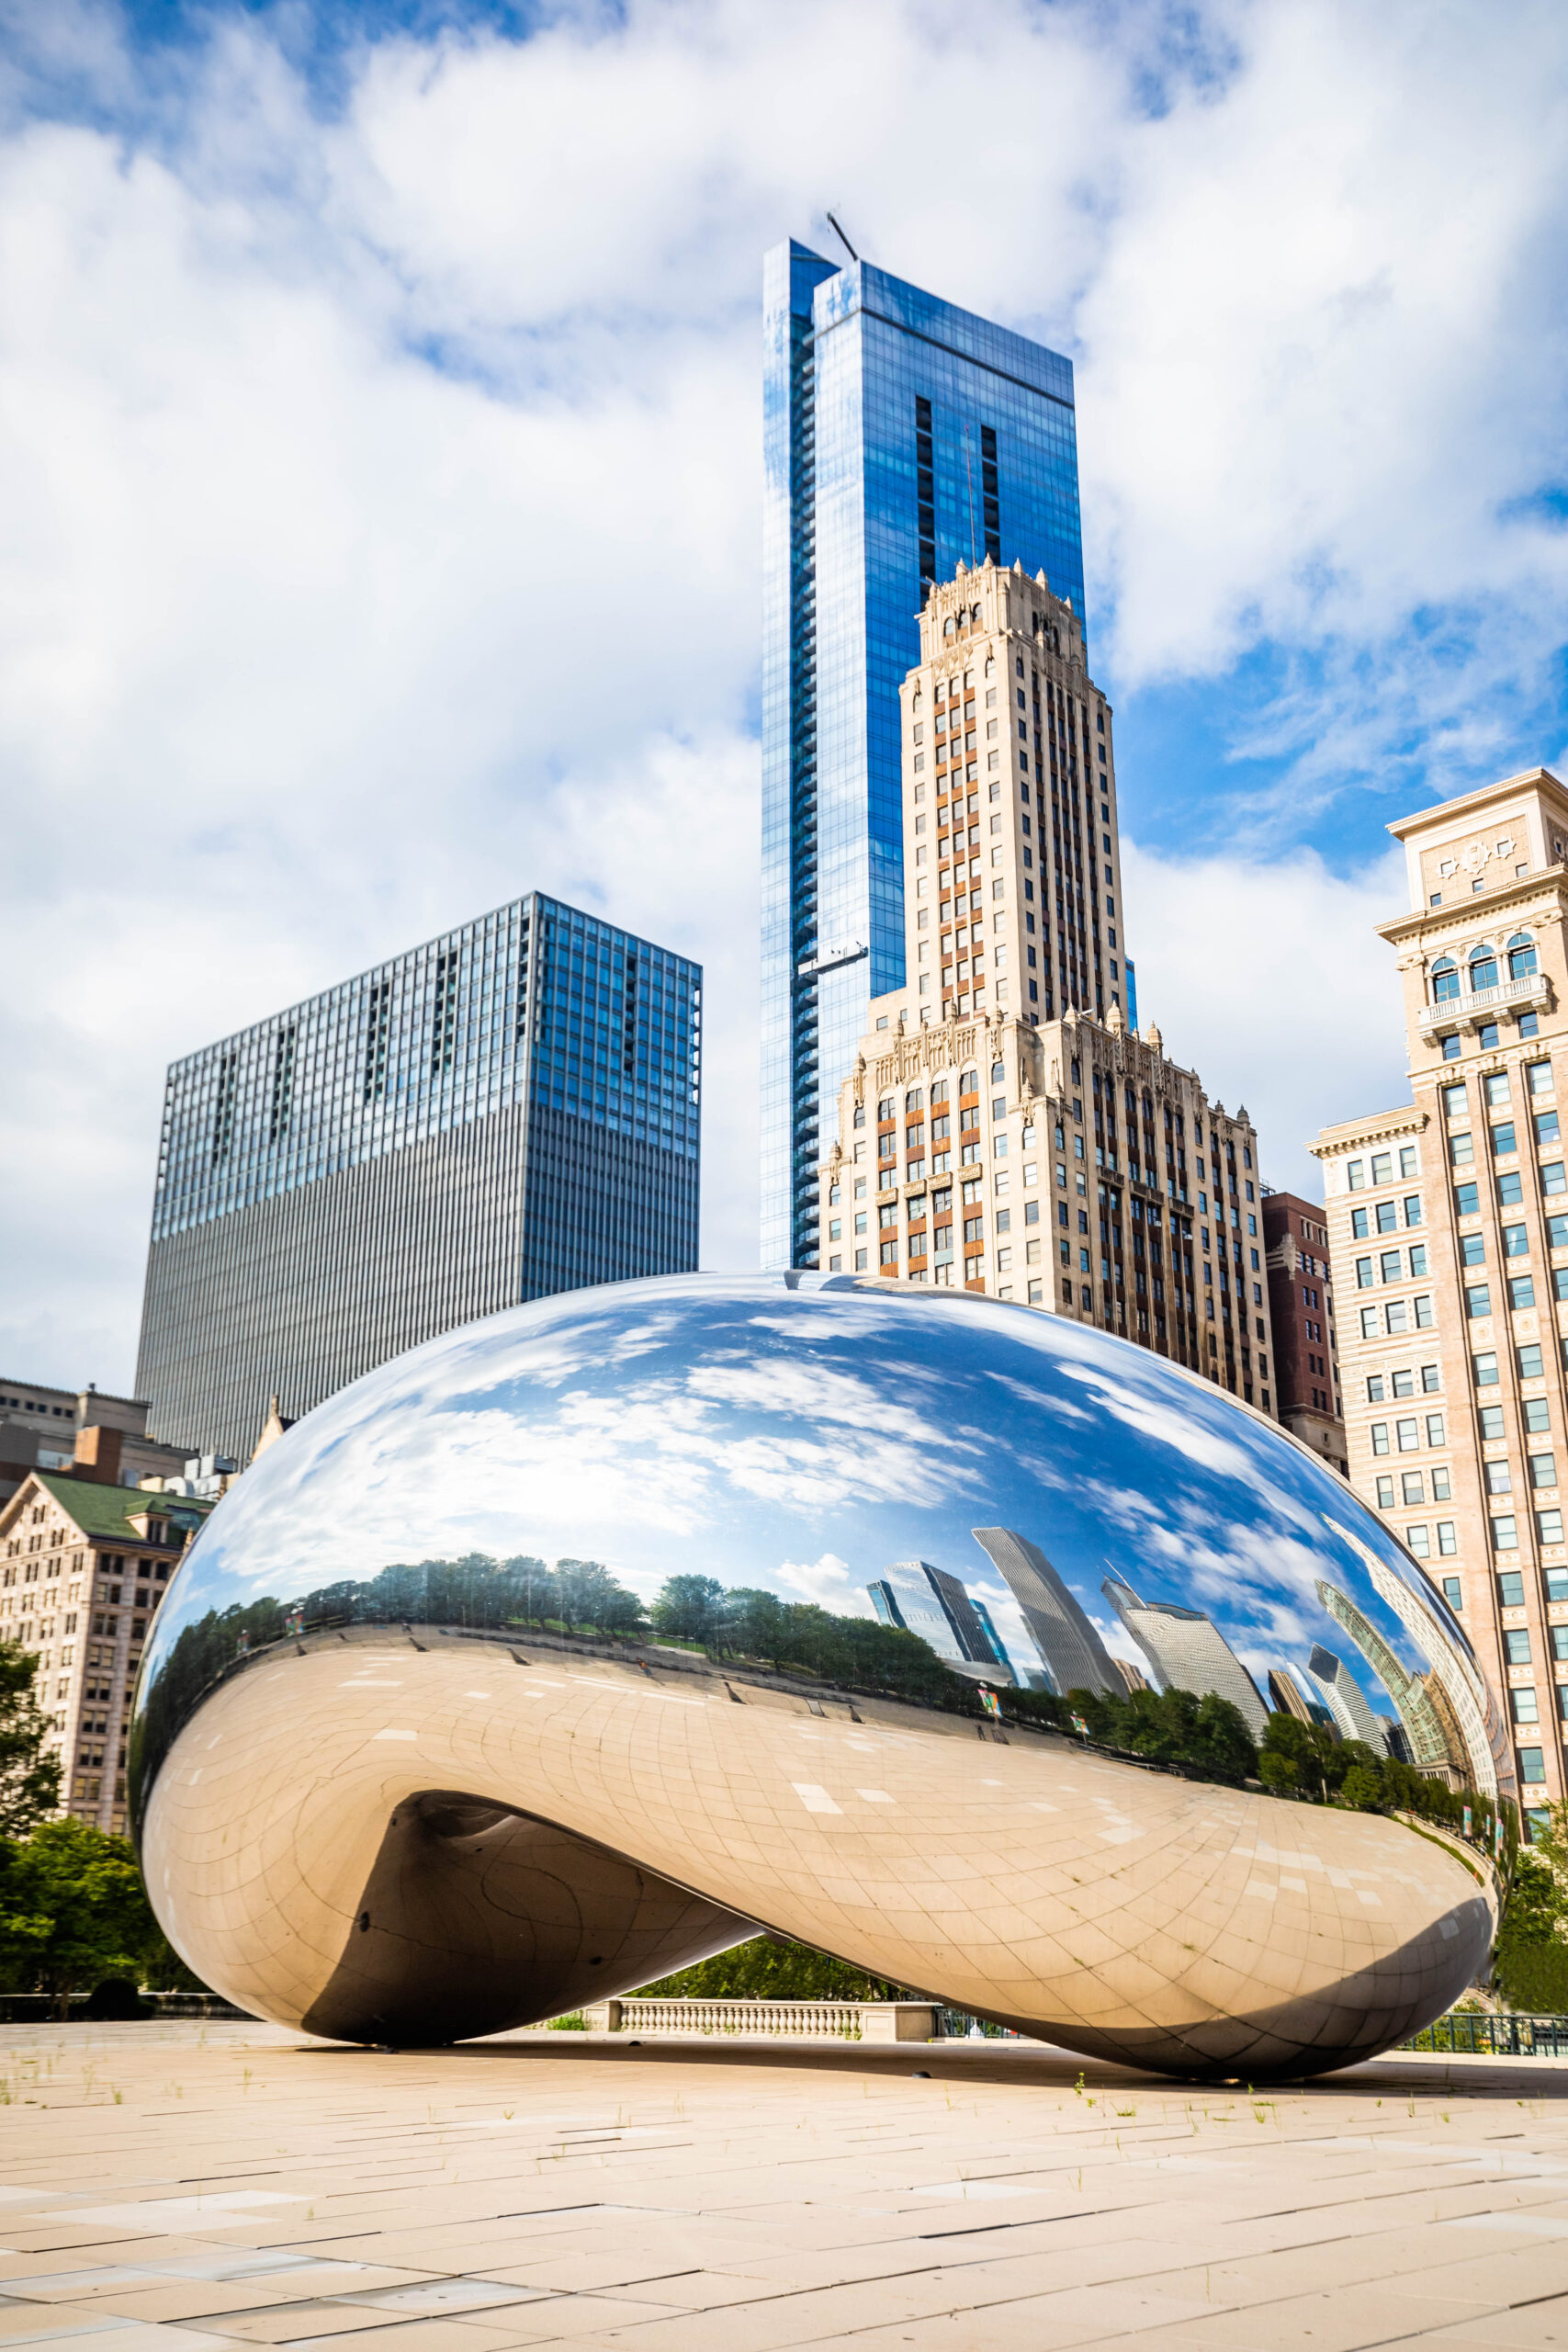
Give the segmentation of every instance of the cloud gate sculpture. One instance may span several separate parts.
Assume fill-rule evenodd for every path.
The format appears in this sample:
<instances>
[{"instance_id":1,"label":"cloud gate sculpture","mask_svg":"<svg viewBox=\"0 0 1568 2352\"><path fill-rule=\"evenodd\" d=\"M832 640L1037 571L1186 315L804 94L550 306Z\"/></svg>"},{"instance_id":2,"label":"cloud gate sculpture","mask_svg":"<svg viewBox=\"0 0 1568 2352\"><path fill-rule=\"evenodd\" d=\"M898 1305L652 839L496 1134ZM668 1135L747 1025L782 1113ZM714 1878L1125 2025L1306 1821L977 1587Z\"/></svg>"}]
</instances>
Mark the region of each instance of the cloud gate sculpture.
<instances>
[{"instance_id":1,"label":"cloud gate sculpture","mask_svg":"<svg viewBox=\"0 0 1568 2352\"><path fill-rule=\"evenodd\" d=\"M170 1589L144 1663L130 1748L132 1812L151 1895L169 1938L201 1979L267 2018L351 2041L440 2043L525 2023L642 1984L765 1928L801 1939L884 1978L1073 2049L1176 2074L1300 2076L1387 2048L1450 2005L1486 1957L1495 1908L1486 1864L1445 1831L1122 1761L1025 1721L1027 1689L1217 1691L1259 1736L1269 1698L1483 1795L1512 1795L1510 1748L1460 1626L1429 1580L1331 1472L1270 1422L1151 1353L1074 1323L959 1294L797 1275L669 1278L568 1295L500 1315L418 1349L329 1400L262 1456L201 1530ZM710 1577L735 1595L742 1634L715 1653L550 1632L536 1588L652 1591L675 1576ZM770 1593L853 1613L900 1668L806 1668L769 1651Z\"/></svg>"}]
</instances>

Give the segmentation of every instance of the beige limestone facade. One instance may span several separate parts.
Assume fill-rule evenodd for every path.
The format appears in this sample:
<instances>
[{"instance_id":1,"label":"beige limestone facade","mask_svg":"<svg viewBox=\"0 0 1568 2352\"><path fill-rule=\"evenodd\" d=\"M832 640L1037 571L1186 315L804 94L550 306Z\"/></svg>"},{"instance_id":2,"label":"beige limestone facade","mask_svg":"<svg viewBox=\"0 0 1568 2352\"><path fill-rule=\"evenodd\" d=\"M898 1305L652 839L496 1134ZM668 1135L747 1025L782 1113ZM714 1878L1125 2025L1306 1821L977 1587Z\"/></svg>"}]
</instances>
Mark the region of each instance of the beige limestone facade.
<instances>
[{"instance_id":1,"label":"beige limestone facade","mask_svg":"<svg viewBox=\"0 0 1568 2352\"><path fill-rule=\"evenodd\" d=\"M1568 1555L1562 1519L1568 1487L1568 1161L1562 1133L1568 1098L1568 794L1555 775L1538 768L1392 825L1406 854L1410 910L1379 929L1394 951L1404 994L1411 1102L1323 1130L1312 1147L1324 1166L1331 1257L1338 1276L1340 1363L1350 1479L1441 1587L1468 1634L1511 1731L1523 1809L1562 1800L1568 1713Z\"/></svg>"},{"instance_id":2,"label":"beige limestone facade","mask_svg":"<svg viewBox=\"0 0 1568 2352\"><path fill-rule=\"evenodd\" d=\"M1267 1412L1276 1411L1256 1133L1247 1114L1210 1101L1196 1073L1168 1057L1158 1028L1129 1029L1111 709L1088 676L1077 616L1043 581L987 565L933 588L921 621L921 658L902 686L906 985L871 1001L867 1032L840 1091L839 1136L820 1170L819 1265L824 1271L964 1287L1100 1325L1199 1370Z\"/></svg>"}]
</instances>

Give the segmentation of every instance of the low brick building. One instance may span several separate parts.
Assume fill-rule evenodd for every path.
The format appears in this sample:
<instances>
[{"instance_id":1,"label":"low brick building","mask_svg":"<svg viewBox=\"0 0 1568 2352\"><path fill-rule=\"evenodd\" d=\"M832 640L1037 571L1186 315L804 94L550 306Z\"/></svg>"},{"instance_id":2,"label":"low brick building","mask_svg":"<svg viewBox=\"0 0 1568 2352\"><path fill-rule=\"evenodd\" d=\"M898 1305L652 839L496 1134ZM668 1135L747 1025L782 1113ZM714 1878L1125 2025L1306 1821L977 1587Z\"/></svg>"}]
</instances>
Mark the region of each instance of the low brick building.
<instances>
[{"instance_id":1,"label":"low brick building","mask_svg":"<svg viewBox=\"0 0 1568 2352\"><path fill-rule=\"evenodd\" d=\"M1325 1211L1319 1205L1290 1193L1266 1188L1261 1206L1275 1363L1277 1416L1302 1442L1331 1461L1341 1474L1348 1476L1348 1454L1338 1375L1337 1347Z\"/></svg>"}]
</instances>

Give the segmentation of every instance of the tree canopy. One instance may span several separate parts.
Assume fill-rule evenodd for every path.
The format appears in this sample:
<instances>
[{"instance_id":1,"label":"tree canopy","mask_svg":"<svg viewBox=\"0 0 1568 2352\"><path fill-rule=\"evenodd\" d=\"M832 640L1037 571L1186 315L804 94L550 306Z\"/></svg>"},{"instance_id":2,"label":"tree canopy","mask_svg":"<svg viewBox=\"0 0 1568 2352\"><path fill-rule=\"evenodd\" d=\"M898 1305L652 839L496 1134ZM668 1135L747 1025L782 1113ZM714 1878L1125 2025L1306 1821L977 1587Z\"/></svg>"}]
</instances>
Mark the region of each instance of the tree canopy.
<instances>
[{"instance_id":1,"label":"tree canopy","mask_svg":"<svg viewBox=\"0 0 1568 2352\"><path fill-rule=\"evenodd\" d=\"M62 1771L60 1758L46 1752L50 1724L37 1694L38 1658L10 1640L0 1640L0 1840L23 1837L58 1804Z\"/></svg>"}]
</instances>

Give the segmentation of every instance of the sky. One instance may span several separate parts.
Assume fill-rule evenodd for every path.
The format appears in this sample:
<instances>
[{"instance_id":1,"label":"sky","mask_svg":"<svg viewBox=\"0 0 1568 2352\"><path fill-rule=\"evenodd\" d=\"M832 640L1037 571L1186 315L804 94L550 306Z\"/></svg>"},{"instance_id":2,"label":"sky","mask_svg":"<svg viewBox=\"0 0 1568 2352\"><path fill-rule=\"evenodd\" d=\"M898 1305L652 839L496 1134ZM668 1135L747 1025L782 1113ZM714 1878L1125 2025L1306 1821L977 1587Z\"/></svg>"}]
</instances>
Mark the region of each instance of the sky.
<instances>
[{"instance_id":1,"label":"sky","mask_svg":"<svg viewBox=\"0 0 1568 2352\"><path fill-rule=\"evenodd\" d=\"M1525 0L1486 12L1431 0L1092 5L919 0L512 6L0 0L0 1364L9 1377L126 1390L132 1377L164 1071L170 1059L536 886L697 957L706 966L704 1264L755 1262L761 254L787 234L832 252L828 208L880 266L1064 350L1077 368L1091 671L1115 704L1127 921L1143 1018L1227 1106L1247 1105L1270 1182L1312 1191L1315 1128L1404 1097L1393 959L1371 928L1403 903L1390 819L1568 752L1568 16Z\"/></svg>"}]
</instances>

